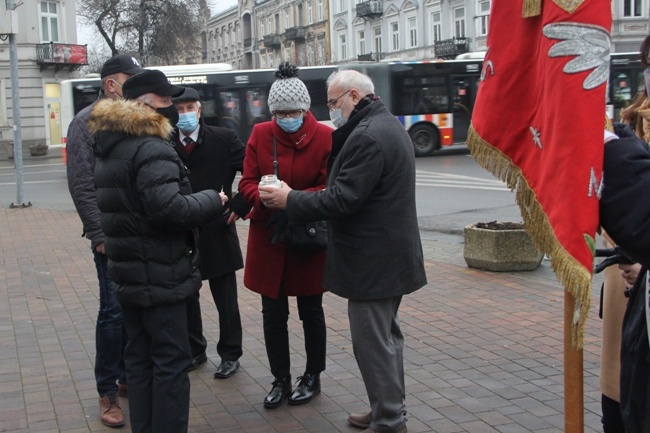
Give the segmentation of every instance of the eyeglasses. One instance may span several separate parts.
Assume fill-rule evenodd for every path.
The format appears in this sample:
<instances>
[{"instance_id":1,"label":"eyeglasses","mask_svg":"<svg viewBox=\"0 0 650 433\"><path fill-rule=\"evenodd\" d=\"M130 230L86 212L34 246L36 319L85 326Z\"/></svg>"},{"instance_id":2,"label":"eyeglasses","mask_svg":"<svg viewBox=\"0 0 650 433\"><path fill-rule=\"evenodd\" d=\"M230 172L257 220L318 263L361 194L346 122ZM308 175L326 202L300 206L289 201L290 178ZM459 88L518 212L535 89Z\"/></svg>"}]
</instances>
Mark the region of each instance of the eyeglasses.
<instances>
[{"instance_id":1,"label":"eyeglasses","mask_svg":"<svg viewBox=\"0 0 650 433\"><path fill-rule=\"evenodd\" d=\"M302 110L294 110L290 111L277 111L273 112L273 115L278 118L283 119L289 117L293 118L297 118L301 116L303 112Z\"/></svg>"},{"instance_id":2,"label":"eyeglasses","mask_svg":"<svg viewBox=\"0 0 650 433\"><path fill-rule=\"evenodd\" d=\"M328 108L333 109L335 106L338 100L344 96L352 90L353 89L350 89L345 92L338 97L334 99L327 100L327 104Z\"/></svg>"}]
</instances>

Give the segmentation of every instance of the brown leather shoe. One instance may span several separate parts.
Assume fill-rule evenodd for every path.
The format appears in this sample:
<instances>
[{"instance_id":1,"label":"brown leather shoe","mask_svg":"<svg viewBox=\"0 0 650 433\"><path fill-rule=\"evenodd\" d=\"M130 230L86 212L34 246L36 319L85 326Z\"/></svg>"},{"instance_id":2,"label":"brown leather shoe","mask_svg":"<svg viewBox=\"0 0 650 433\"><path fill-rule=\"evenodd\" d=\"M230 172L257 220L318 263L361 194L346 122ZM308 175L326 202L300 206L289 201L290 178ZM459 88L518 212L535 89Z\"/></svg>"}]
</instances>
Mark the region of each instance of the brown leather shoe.
<instances>
[{"instance_id":1,"label":"brown leather shoe","mask_svg":"<svg viewBox=\"0 0 650 433\"><path fill-rule=\"evenodd\" d=\"M356 414L350 414L347 419L350 424L356 427L361 428L368 429L372 419L372 412L361 414L358 413Z\"/></svg>"},{"instance_id":2,"label":"brown leather shoe","mask_svg":"<svg viewBox=\"0 0 650 433\"><path fill-rule=\"evenodd\" d=\"M125 422L119 402L119 401L116 395L105 395L99 399L100 413L100 419L103 424L109 427L119 427L124 426Z\"/></svg>"}]
</instances>

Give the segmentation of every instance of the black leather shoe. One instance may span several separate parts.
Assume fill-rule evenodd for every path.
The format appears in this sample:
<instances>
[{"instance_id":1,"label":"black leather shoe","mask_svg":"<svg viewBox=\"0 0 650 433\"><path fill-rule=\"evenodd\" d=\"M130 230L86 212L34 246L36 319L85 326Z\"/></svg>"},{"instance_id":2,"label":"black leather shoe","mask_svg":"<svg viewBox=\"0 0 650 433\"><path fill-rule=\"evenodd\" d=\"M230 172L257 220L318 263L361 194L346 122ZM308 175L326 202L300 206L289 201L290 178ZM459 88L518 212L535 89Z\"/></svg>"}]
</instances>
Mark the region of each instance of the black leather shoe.
<instances>
[{"instance_id":1,"label":"black leather shoe","mask_svg":"<svg viewBox=\"0 0 650 433\"><path fill-rule=\"evenodd\" d=\"M230 377L236 373L240 365L238 360L234 361L222 361L214 374L214 378L224 379Z\"/></svg>"},{"instance_id":2,"label":"black leather shoe","mask_svg":"<svg viewBox=\"0 0 650 433\"><path fill-rule=\"evenodd\" d=\"M265 398L264 403L264 407L271 409L279 407L282 403L289 395L291 392L291 376L284 378L280 379L276 378L277 379L273 382L273 386L269 394Z\"/></svg>"},{"instance_id":3,"label":"black leather shoe","mask_svg":"<svg viewBox=\"0 0 650 433\"><path fill-rule=\"evenodd\" d=\"M196 369L199 365L204 363L207 362L207 356L205 352L192 358L191 364L188 370L188 371L192 371Z\"/></svg>"},{"instance_id":4,"label":"black leather shoe","mask_svg":"<svg viewBox=\"0 0 650 433\"><path fill-rule=\"evenodd\" d=\"M319 374L311 374L305 373L304 375L298 378L299 384L288 399L288 403L291 405L299 405L307 403L320 393L321 389L320 384Z\"/></svg>"}]
</instances>

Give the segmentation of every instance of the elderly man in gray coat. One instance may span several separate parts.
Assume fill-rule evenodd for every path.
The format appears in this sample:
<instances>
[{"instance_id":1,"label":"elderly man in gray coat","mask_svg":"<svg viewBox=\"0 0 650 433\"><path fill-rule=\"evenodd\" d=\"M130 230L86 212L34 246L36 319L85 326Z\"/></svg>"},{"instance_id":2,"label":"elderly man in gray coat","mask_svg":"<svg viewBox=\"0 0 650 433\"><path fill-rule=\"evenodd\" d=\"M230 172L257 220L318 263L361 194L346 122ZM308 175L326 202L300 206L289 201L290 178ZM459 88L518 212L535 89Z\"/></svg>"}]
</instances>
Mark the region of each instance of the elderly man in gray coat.
<instances>
[{"instance_id":1,"label":"elderly man in gray coat","mask_svg":"<svg viewBox=\"0 0 650 433\"><path fill-rule=\"evenodd\" d=\"M328 80L328 104L331 120L338 129L334 132L326 189L318 192L292 191L284 182L281 189L261 187L264 192L263 201L267 207L287 209L290 220L301 221L328 220L329 238L323 286L330 291L348 299L348 312L354 353L366 387L371 409L370 413L349 415L348 421L356 427L365 428L364 433L406 433L405 387L403 365L403 336L399 327L398 310L403 295L414 292L426 284L422 250L417 221L415 199L415 161L411 140L403 127L374 94L374 85L368 76L352 70L335 72Z\"/></svg>"}]
</instances>

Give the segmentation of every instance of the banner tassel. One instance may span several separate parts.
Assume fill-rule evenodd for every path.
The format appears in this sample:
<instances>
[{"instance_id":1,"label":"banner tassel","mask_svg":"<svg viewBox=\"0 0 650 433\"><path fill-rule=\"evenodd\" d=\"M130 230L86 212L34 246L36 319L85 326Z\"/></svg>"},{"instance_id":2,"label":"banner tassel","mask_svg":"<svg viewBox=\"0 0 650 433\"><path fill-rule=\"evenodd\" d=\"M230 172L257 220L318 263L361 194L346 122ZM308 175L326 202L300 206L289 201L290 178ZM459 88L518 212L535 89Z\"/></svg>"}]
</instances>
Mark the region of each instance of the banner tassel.
<instances>
[{"instance_id":1,"label":"banner tassel","mask_svg":"<svg viewBox=\"0 0 650 433\"><path fill-rule=\"evenodd\" d=\"M515 165L510 158L481 138L471 125L468 132L467 145L473 157L481 166L506 183L508 187L516 192L516 201L520 207L525 228L539 249L550 257L553 271L564 288L575 300L576 309L571 326L571 344L574 349L578 350L582 349L584 342L584 328L589 311L592 277L591 270L587 269L564 249L556 237L552 227L534 192L523 175L520 168Z\"/></svg>"},{"instance_id":2,"label":"banner tassel","mask_svg":"<svg viewBox=\"0 0 650 433\"><path fill-rule=\"evenodd\" d=\"M538 16L541 14L541 0L523 0L522 17L527 18Z\"/></svg>"}]
</instances>

